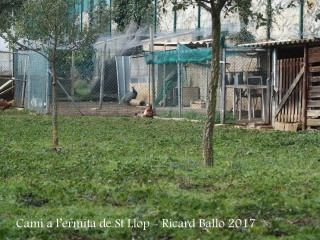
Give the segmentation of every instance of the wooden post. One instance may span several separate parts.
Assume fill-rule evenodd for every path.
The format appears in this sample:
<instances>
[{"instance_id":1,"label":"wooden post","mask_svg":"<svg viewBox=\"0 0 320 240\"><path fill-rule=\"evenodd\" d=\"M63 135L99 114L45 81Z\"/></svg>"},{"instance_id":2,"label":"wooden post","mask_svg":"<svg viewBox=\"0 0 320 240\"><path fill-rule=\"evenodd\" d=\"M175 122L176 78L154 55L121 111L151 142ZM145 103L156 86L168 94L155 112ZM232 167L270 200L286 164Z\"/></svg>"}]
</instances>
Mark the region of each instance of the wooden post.
<instances>
[{"instance_id":1,"label":"wooden post","mask_svg":"<svg viewBox=\"0 0 320 240\"><path fill-rule=\"evenodd\" d=\"M306 130L307 124L307 118L306 114L307 104L307 73L308 67L307 69L308 59L308 48L306 44L304 47L304 69L303 80L303 84L302 89L303 87L302 94L302 130Z\"/></svg>"}]
</instances>

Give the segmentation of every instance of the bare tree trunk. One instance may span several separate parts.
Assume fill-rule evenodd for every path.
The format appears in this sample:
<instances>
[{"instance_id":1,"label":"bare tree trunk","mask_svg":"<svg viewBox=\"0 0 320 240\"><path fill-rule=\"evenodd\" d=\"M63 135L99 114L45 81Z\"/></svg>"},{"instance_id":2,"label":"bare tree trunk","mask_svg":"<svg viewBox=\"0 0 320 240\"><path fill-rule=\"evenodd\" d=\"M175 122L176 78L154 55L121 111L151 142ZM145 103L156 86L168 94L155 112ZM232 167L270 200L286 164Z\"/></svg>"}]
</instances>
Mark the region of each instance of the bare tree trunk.
<instances>
[{"instance_id":1,"label":"bare tree trunk","mask_svg":"<svg viewBox=\"0 0 320 240\"><path fill-rule=\"evenodd\" d=\"M207 116L204 128L203 145L203 164L206 166L213 166L214 164L213 138L213 133L215 117L216 112L217 92L217 88L219 83L220 67L220 39L221 23L219 15L220 15L220 11L212 20L212 31L213 35L212 42L212 60L211 79L209 85L209 99L207 111Z\"/></svg>"},{"instance_id":2,"label":"bare tree trunk","mask_svg":"<svg viewBox=\"0 0 320 240\"><path fill-rule=\"evenodd\" d=\"M57 99L57 86L56 67L56 63L54 60L52 63L52 119L53 137L53 143L54 147L58 147L59 146L58 131L58 118Z\"/></svg>"}]
</instances>

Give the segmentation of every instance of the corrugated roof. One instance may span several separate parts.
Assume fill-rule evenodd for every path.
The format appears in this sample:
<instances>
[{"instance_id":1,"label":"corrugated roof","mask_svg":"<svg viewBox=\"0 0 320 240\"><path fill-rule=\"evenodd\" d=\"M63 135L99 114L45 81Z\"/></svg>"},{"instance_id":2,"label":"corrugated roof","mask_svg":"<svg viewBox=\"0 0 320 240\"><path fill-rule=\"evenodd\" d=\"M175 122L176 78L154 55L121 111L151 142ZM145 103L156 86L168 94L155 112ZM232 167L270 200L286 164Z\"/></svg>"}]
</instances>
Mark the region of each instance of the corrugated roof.
<instances>
[{"instance_id":1,"label":"corrugated roof","mask_svg":"<svg viewBox=\"0 0 320 240\"><path fill-rule=\"evenodd\" d=\"M205 40L201 40L189 42L170 42L162 41L164 42L159 41L155 41L154 44L154 46L164 46L175 47L179 44L182 44L191 47L195 48L198 47L207 47L207 44L211 45L212 41L212 39L203 39Z\"/></svg>"},{"instance_id":2,"label":"corrugated roof","mask_svg":"<svg viewBox=\"0 0 320 240\"><path fill-rule=\"evenodd\" d=\"M242 44L241 44L237 46L246 47L269 47L288 46L294 46L303 45L309 43L320 43L320 38L311 38L307 39L292 39L273 41L266 41L254 43Z\"/></svg>"}]
</instances>

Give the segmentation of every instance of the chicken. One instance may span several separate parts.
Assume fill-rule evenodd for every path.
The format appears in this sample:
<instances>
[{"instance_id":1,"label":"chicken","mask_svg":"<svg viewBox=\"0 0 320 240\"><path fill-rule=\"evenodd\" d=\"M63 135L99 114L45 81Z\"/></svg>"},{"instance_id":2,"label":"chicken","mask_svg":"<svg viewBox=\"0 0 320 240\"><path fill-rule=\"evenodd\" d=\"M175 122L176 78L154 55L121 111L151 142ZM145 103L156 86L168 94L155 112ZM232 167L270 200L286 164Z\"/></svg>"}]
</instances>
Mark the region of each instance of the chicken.
<instances>
[{"instance_id":1,"label":"chicken","mask_svg":"<svg viewBox=\"0 0 320 240\"><path fill-rule=\"evenodd\" d=\"M138 94L134 87L132 87L132 92L127 93L120 101L120 104L129 104L130 102L130 100L135 99L136 99L136 98Z\"/></svg>"},{"instance_id":2,"label":"chicken","mask_svg":"<svg viewBox=\"0 0 320 240\"><path fill-rule=\"evenodd\" d=\"M153 113L152 104L150 104L149 107L144 110L143 114L146 118L147 117L153 118Z\"/></svg>"},{"instance_id":3,"label":"chicken","mask_svg":"<svg viewBox=\"0 0 320 240\"><path fill-rule=\"evenodd\" d=\"M5 111L3 110L7 109L11 107L13 102L11 101L12 102L8 102L8 101L4 99L0 99L0 110Z\"/></svg>"},{"instance_id":4,"label":"chicken","mask_svg":"<svg viewBox=\"0 0 320 240\"><path fill-rule=\"evenodd\" d=\"M144 117L153 118L154 114L153 116L153 111L151 103L145 110L139 113L136 113L135 116L140 117Z\"/></svg>"}]
</instances>

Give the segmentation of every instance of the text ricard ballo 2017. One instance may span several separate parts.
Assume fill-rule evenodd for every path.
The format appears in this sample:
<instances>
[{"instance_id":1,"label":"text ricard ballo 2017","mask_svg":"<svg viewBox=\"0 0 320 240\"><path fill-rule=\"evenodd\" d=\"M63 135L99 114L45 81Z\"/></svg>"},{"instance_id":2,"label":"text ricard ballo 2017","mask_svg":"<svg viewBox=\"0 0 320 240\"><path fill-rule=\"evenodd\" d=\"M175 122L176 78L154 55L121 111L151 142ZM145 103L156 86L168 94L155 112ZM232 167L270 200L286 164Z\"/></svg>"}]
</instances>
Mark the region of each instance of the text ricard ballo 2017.
<instances>
[{"instance_id":1,"label":"text ricard ballo 2017","mask_svg":"<svg viewBox=\"0 0 320 240\"><path fill-rule=\"evenodd\" d=\"M131 219L112 219L114 220L103 219L99 221L91 220L67 220L60 218L58 218L51 221L39 220L32 220L18 219L16 222L16 227L21 228L71 228L75 229L88 228L139 228L143 230L154 227L163 228L225 228L229 229L236 228L249 228L254 226L256 219L248 219L232 218L224 220L216 218L208 219L192 219L186 220L164 219L153 221L143 220L135 218Z\"/></svg>"}]
</instances>

